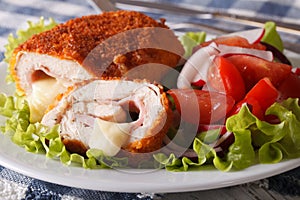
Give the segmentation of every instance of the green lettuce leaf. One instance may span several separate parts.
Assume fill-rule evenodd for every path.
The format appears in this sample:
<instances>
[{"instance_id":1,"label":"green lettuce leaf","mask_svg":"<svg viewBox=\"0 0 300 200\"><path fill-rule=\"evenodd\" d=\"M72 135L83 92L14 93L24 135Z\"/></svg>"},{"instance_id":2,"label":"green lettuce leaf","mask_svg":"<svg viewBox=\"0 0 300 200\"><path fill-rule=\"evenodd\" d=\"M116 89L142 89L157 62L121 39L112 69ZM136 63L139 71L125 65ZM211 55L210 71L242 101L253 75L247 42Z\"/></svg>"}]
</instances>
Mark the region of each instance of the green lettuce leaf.
<instances>
[{"instance_id":1,"label":"green lettuce leaf","mask_svg":"<svg viewBox=\"0 0 300 200\"><path fill-rule=\"evenodd\" d=\"M161 166L162 167L166 168L166 170L176 172L188 171L193 170L202 170L213 169L214 167L222 171L229 171L232 167L232 162L224 160L217 156L217 155L214 149L210 146L206 144L196 137L193 143L193 148L196 153L197 153L198 157L196 161L194 161L186 157L179 158L174 155L176 154L171 153L168 157L167 155L162 153L156 154L155 153L154 158Z\"/></svg>"},{"instance_id":2,"label":"green lettuce leaf","mask_svg":"<svg viewBox=\"0 0 300 200\"><path fill-rule=\"evenodd\" d=\"M192 55L192 51L194 47L204 42L206 38L206 33L204 32L188 32L183 35L179 37L179 39L184 48L185 51L184 58L187 58L191 56Z\"/></svg>"},{"instance_id":3,"label":"green lettuce leaf","mask_svg":"<svg viewBox=\"0 0 300 200\"><path fill-rule=\"evenodd\" d=\"M186 171L187 169L183 167L182 160L176 156L172 152L168 157L166 154L162 153L158 153L154 155L153 154L154 159L159 163L161 168L164 168L169 171Z\"/></svg>"},{"instance_id":4,"label":"green lettuce leaf","mask_svg":"<svg viewBox=\"0 0 300 200\"><path fill-rule=\"evenodd\" d=\"M128 164L127 158L118 158L105 156L102 151L93 149L88 150L85 157L75 153L69 153L66 149L59 135L59 125L50 128L38 123L31 124L29 120L30 112L27 101L23 97L16 95L14 97L3 94L0 94L0 115L7 117L4 125L0 127L1 132L11 138L12 142L22 147L29 152L45 154L47 157L60 160L64 165L77 165L85 168L96 169L101 168L126 167Z\"/></svg>"},{"instance_id":5,"label":"green lettuce leaf","mask_svg":"<svg viewBox=\"0 0 300 200\"><path fill-rule=\"evenodd\" d=\"M298 103L299 99L289 99L281 103L274 103L266 112L267 115L275 115L280 119L280 123L276 124L272 124L262 121L258 119L247 109L242 109L238 114L233 116L227 120L227 126L228 130L235 132L237 128L241 130L247 130L251 131L251 142L254 147L258 149L258 157L260 163L277 163L284 159L288 159L300 157L300 127L299 114L300 108Z\"/></svg>"},{"instance_id":6,"label":"green lettuce leaf","mask_svg":"<svg viewBox=\"0 0 300 200\"><path fill-rule=\"evenodd\" d=\"M13 115L14 105L13 97L11 97L7 98L5 94L0 94L0 114L6 117L11 117Z\"/></svg>"},{"instance_id":7,"label":"green lettuce leaf","mask_svg":"<svg viewBox=\"0 0 300 200\"><path fill-rule=\"evenodd\" d=\"M221 129L222 128L217 128L219 129L214 129L206 131L204 131L197 135L196 137L202 141L203 142L207 144L209 144L213 143L217 141L220 135Z\"/></svg>"},{"instance_id":8,"label":"green lettuce leaf","mask_svg":"<svg viewBox=\"0 0 300 200\"><path fill-rule=\"evenodd\" d=\"M247 106L243 106L238 114L234 115L227 120L226 126L229 131L233 132L235 139L234 143L229 147L228 152L224 157L219 157L216 152L210 145L206 144L208 138L195 138L193 145L193 149L197 155L197 159L183 158L177 157L173 154L167 155L160 153L153 155L156 163L159 168L164 167L170 171L184 171L210 169L214 167L221 171L240 170L248 167L256 163L256 157L255 148L260 163L276 163L284 159L300 157L300 127L299 114L300 108L298 103L298 99L289 99L281 103L275 103L267 110L266 114L277 115L281 122L277 124L270 124L264 121L257 119L250 111ZM12 139L14 143L25 148L29 152L45 154L48 158L58 159L63 163L67 165L77 165L86 168L94 169L122 167L128 168L128 158L109 157L104 155L101 150L93 149L88 150L85 157L78 154L69 153L62 142L59 133L59 126L55 126L51 128L46 127L39 123L30 124L29 119L29 108L27 103L23 97L13 97L0 94L0 114L7 117L5 125L1 127L1 131Z\"/></svg>"},{"instance_id":9,"label":"green lettuce leaf","mask_svg":"<svg viewBox=\"0 0 300 200\"><path fill-rule=\"evenodd\" d=\"M196 170L203 169L205 163L213 157L215 153L213 149L208 145L207 145L197 138L196 138L193 143L193 148L196 153L197 153L198 157L197 161L193 161L190 159L186 157L178 158L172 153L168 156L162 153L161 153L154 155L154 159L169 171L179 172L181 171Z\"/></svg>"},{"instance_id":10,"label":"green lettuce leaf","mask_svg":"<svg viewBox=\"0 0 300 200\"><path fill-rule=\"evenodd\" d=\"M260 120L254 116L246 105L243 106L239 112L226 120L226 129L234 134L235 140L228 150L227 154L223 157L219 157L214 149L204 142L215 140L214 132L210 132L212 137L207 140L205 136L206 133L195 138L193 145L193 149L196 153L198 158L196 161L185 157L181 158L177 157L173 154L168 155L162 154L155 155L155 160L170 171L183 171L207 169L207 165L212 165L219 170L224 171L237 170L241 170L257 163L278 163L284 159L288 159L300 157L300 108L298 99L288 99L281 103L275 103L266 112L267 115L271 114L277 116L281 122L277 124L271 124L265 121Z\"/></svg>"},{"instance_id":11,"label":"green lettuce leaf","mask_svg":"<svg viewBox=\"0 0 300 200\"><path fill-rule=\"evenodd\" d=\"M267 43L275 47L280 51L282 52L284 50L284 46L281 38L279 34L276 29L276 25L275 23L270 21L271 22L266 22L264 27L265 31L263 38L260 40Z\"/></svg>"},{"instance_id":12,"label":"green lettuce leaf","mask_svg":"<svg viewBox=\"0 0 300 200\"><path fill-rule=\"evenodd\" d=\"M231 162L235 168L236 169L243 169L248 167L254 164L255 162L255 154L254 149L251 143L251 131L249 130L237 130L233 132L235 137L235 142L229 147L229 151L227 155L227 160Z\"/></svg>"},{"instance_id":13,"label":"green lettuce leaf","mask_svg":"<svg viewBox=\"0 0 300 200\"><path fill-rule=\"evenodd\" d=\"M267 111L267 114L272 114L278 116L278 117L283 124L283 128L281 129L277 128L278 133L276 134L281 134L282 138L276 142L278 147L286 157L287 158L295 158L300 157L300 125L299 114L300 108L298 103L298 99L287 99L282 105L278 103L273 104Z\"/></svg>"}]
</instances>

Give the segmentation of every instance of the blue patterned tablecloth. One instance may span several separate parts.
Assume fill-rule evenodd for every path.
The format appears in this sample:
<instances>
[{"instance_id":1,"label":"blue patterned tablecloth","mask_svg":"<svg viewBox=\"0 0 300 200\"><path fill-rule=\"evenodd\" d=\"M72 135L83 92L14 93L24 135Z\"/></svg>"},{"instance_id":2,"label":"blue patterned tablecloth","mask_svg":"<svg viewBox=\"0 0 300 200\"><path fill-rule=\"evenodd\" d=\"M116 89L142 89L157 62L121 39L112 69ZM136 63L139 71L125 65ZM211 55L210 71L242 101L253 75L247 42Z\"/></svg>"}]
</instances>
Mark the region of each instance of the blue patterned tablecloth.
<instances>
[{"instance_id":1,"label":"blue patterned tablecloth","mask_svg":"<svg viewBox=\"0 0 300 200\"><path fill-rule=\"evenodd\" d=\"M0 0L0 62L4 57L4 46L7 42L8 33L13 33L20 28L25 28L27 20L38 21L41 16L47 18L52 17L58 22L63 22L69 19L85 15L98 13L99 11L91 1L76 0ZM0 166L0 200L13 199L54 199L79 199L93 200L100 199L108 200L121 199L151 199L151 195L142 197L137 194L87 190L63 186L45 182L22 175L4 167ZM220 11L225 10L233 14L242 13L251 16L259 16L268 19L275 19L295 23L300 27L300 1L294 0L287 0L283 1L275 0L271 1L245 0L228 0L224 1L206 0L157 0L154 2L181 4L188 7L190 6ZM300 167L293 170L267 179L267 185L268 189L292 196L300 196ZM213 23L217 26L223 28L228 28L228 25L217 21L212 21L208 22L204 19L200 19L194 16L187 16L175 14L164 14L148 11L144 12L155 18L166 18L168 22L173 23L192 22ZM285 39L292 43L300 44L300 35L288 35ZM238 30L246 27L234 25L230 27L233 30ZM159 197L163 200L163 194Z\"/></svg>"}]
</instances>

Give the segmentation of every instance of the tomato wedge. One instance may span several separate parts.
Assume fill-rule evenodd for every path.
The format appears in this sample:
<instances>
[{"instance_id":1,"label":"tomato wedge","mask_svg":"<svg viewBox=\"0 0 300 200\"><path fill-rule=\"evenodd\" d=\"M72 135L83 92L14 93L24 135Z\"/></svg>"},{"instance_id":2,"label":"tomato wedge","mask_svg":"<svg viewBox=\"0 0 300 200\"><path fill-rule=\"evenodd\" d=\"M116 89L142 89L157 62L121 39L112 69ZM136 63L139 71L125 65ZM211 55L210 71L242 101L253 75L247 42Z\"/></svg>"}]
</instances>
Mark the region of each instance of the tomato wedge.
<instances>
[{"instance_id":1,"label":"tomato wedge","mask_svg":"<svg viewBox=\"0 0 300 200\"><path fill-rule=\"evenodd\" d=\"M272 84L269 78L263 78L246 94L245 98L246 100L252 98L256 99L259 103L263 112L269 107L277 100L279 93L275 87Z\"/></svg>"},{"instance_id":2,"label":"tomato wedge","mask_svg":"<svg viewBox=\"0 0 300 200\"><path fill-rule=\"evenodd\" d=\"M296 68L294 73L299 76L300 76L300 68Z\"/></svg>"},{"instance_id":3,"label":"tomato wedge","mask_svg":"<svg viewBox=\"0 0 300 200\"><path fill-rule=\"evenodd\" d=\"M241 74L244 80L246 88L246 91L248 91L260 80L265 77L268 77L272 83L276 88L278 86L290 75L292 66L281 63L270 62L263 59L248 55L231 55L233 56L225 57L234 64L237 68Z\"/></svg>"},{"instance_id":4,"label":"tomato wedge","mask_svg":"<svg viewBox=\"0 0 300 200\"><path fill-rule=\"evenodd\" d=\"M246 104L253 115L255 115L258 119L263 120L264 120L264 113L259 103L255 98L249 97L246 99L244 99L236 104L233 108L229 115L230 116L238 113L241 109L244 104Z\"/></svg>"},{"instance_id":5,"label":"tomato wedge","mask_svg":"<svg viewBox=\"0 0 300 200\"><path fill-rule=\"evenodd\" d=\"M271 81L267 78L263 78L247 93L244 99L236 104L230 113L229 116L238 113L242 106L246 103L251 111L258 119L263 120L265 119L265 112L268 107L269 107L277 100L279 93L276 88L272 85Z\"/></svg>"},{"instance_id":6,"label":"tomato wedge","mask_svg":"<svg viewBox=\"0 0 300 200\"><path fill-rule=\"evenodd\" d=\"M226 117L227 113L231 110L235 103L234 99L230 96L216 92L212 92L203 90L185 89L172 89L167 92L173 97L175 104L176 108L179 112L181 114L181 118L185 121L196 125L203 124L209 124L214 123Z\"/></svg>"},{"instance_id":7,"label":"tomato wedge","mask_svg":"<svg viewBox=\"0 0 300 200\"><path fill-rule=\"evenodd\" d=\"M213 65L209 68L208 77L208 82L209 86L219 92L223 92L233 97L235 100L237 102L244 98L245 94L245 86L244 81L240 73L236 67L229 61L226 58L219 56L214 59Z\"/></svg>"},{"instance_id":8,"label":"tomato wedge","mask_svg":"<svg viewBox=\"0 0 300 200\"><path fill-rule=\"evenodd\" d=\"M283 83L278 87L279 93L280 94L278 100L279 101L286 100L284 99L291 98L300 98L300 72L299 75L296 69L296 72L289 75L287 79L285 79Z\"/></svg>"}]
</instances>

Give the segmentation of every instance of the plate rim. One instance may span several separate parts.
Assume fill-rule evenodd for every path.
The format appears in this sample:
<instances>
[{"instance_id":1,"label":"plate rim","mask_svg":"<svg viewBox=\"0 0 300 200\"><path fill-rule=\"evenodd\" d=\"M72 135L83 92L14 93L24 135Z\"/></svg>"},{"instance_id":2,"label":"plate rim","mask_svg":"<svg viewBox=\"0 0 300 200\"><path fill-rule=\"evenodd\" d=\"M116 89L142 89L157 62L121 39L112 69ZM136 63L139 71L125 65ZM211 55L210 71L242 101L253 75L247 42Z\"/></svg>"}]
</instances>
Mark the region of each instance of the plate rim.
<instances>
[{"instance_id":1,"label":"plate rim","mask_svg":"<svg viewBox=\"0 0 300 200\"><path fill-rule=\"evenodd\" d=\"M238 185L263 179L291 170L300 166L300 158L287 160L281 162L276 164L260 164L254 165L246 169L240 171L224 172L216 170L208 171L171 172L163 169L150 173L126 173L113 169L85 169L81 167L63 165L60 161L48 158L43 154L37 154L31 153L11 142L10 138L3 134L0 134L0 164L4 167L29 177L51 183L83 189L98 190L112 192L143 193L143 192L152 193L163 193L180 192L199 191L211 189L215 189ZM31 161L29 161L28 156L40 164L35 165L31 165ZM205 183L205 179L212 176L216 177ZM166 177L171 179L161 181L160 177ZM21 157L26 158L27 161L22 160L16 161ZM13 158L13 154L18 155ZM58 168L48 168L53 166ZM142 172L145 170L137 170ZM187 183L189 180L192 182ZM184 180L181 182L177 181Z\"/></svg>"}]
</instances>

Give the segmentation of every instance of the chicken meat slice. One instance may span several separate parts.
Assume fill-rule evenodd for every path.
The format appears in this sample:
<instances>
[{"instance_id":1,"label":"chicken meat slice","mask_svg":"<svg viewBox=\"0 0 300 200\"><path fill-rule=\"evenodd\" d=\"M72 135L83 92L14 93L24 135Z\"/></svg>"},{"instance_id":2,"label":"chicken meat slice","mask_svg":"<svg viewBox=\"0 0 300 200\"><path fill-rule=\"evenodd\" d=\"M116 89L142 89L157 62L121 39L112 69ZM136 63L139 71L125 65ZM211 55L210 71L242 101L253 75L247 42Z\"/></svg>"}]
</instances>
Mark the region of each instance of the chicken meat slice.
<instances>
[{"instance_id":1,"label":"chicken meat slice","mask_svg":"<svg viewBox=\"0 0 300 200\"><path fill-rule=\"evenodd\" d=\"M60 124L60 133L63 141L69 151L84 154L88 149L93 148L102 150L105 155L112 156L116 155L121 149L133 153L143 153L152 152L159 149L162 145L162 141L170 125L172 114L166 94L162 91L162 87L156 84L152 84L144 80L128 80L118 79L102 80L97 79L76 85L73 89L67 92L44 116L41 123L51 127L57 124Z\"/></svg>"}]
</instances>

